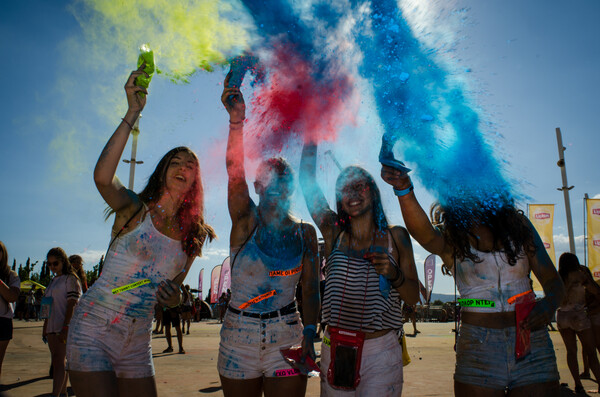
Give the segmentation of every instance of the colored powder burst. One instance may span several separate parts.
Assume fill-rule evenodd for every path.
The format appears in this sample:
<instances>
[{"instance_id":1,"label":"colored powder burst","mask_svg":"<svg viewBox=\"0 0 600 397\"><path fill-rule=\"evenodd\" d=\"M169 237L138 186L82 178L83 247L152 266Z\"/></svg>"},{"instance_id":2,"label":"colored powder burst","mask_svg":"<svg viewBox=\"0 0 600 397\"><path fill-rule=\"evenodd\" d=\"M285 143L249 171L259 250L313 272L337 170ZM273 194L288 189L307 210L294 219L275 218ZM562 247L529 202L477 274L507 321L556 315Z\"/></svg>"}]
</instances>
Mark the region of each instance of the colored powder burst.
<instances>
[{"instance_id":1,"label":"colored powder burst","mask_svg":"<svg viewBox=\"0 0 600 397\"><path fill-rule=\"evenodd\" d=\"M417 174L422 182L438 199L445 206L468 208L480 203L491 208L502 204L511 188L494 156L481 128L480 116L466 96L464 88L440 63L434 51L423 47L404 18L396 0L374 0L369 2L351 1L354 11L362 13L357 28L357 42L364 55L359 71L372 85L378 112L386 133L399 142L397 146L404 155L400 158L407 161L411 167L417 166Z\"/></svg>"},{"instance_id":2,"label":"colored powder burst","mask_svg":"<svg viewBox=\"0 0 600 397\"><path fill-rule=\"evenodd\" d=\"M249 142L248 154L253 157L280 152L293 137L299 137L305 141L317 142L335 139L339 130L346 124L354 121L355 110L358 102L352 75L344 62L343 52L334 51L340 47L331 25L326 34L320 26L331 21L318 21L317 14L312 14L313 25L304 22L289 1L268 1L268 7L264 1L242 0L263 39L255 45L254 51L258 53L268 72L266 82L255 90L249 134L255 138Z\"/></svg>"},{"instance_id":3,"label":"colored powder burst","mask_svg":"<svg viewBox=\"0 0 600 397\"><path fill-rule=\"evenodd\" d=\"M122 59L137 59L137 49L143 43L148 43L157 56L157 65L161 71L174 81L187 82L188 77L200 69L210 69L212 65L225 63L227 57L240 51L247 46L247 36L240 24L232 24L221 16L232 9L227 2L216 0L205 0L201 1L187 0L81 0L72 5L71 10L79 22L90 44L97 47L101 54L122 55Z\"/></svg>"}]
</instances>

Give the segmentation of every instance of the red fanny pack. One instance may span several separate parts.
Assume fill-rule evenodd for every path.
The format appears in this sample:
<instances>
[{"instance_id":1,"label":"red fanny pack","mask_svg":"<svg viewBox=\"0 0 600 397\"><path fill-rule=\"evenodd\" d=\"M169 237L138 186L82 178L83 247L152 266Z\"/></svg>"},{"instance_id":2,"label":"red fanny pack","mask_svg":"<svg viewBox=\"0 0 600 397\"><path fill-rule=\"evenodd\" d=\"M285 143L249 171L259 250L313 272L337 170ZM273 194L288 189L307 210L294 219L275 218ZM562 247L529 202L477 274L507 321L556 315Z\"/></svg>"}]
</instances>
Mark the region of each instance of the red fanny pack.
<instances>
[{"instance_id":1,"label":"red fanny pack","mask_svg":"<svg viewBox=\"0 0 600 397\"><path fill-rule=\"evenodd\" d=\"M530 330L523 329L522 325L536 304L534 291L528 291L530 292L515 297L513 301L515 304L516 326L516 336L515 351L516 359L518 360L523 358L529 354L531 350L530 339Z\"/></svg>"},{"instance_id":2,"label":"red fanny pack","mask_svg":"<svg viewBox=\"0 0 600 397\"><path fill-rule=\"evenodd\" d=\"M330 340L330 364L327 373L327 379L329 384L335 389L348 390L355 390L360 382L360 372L362 351L365 337L364 333L360 331L355 331L329 326Z\"/></svg>"}]
</instances>

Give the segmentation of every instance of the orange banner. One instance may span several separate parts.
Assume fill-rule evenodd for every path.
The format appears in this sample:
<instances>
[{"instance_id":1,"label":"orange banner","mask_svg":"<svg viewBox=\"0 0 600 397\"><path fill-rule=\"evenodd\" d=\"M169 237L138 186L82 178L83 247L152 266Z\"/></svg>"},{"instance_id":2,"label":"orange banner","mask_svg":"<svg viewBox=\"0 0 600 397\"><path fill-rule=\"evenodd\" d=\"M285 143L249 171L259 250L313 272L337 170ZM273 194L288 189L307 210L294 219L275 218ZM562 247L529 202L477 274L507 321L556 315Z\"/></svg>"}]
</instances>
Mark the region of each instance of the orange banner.
<instances>
[{"instance_id":1,"label":"orange banner","mask_svg":"<svg viewBox=\"0 0 600 397\"><path fill-rule=\"evenodd\" d=\"M275 295L276 295L276 290L273 290L255 297L244 303L239 306L239 309L243 310L252 305L261 301L269 298Z\"/></svg>"},{"instance_id":2,"label":"orange banner","mask_svg":"<svg viewBox=\"0 0 600 397\"><path fill-rule=\"evenodd\" d=\"M587 199L586 202L587 224L587 242L588 262L588 266L593 275L593 276L596 281L600 280L600 199Z\"/></svg>"},{"instance_id":3,"label":"orange banner","mask_svg":"<svg viewBox=\"0 0 600 397\"><path fill-rule=\"evenodd\" d=\"M556 265L555 245L553 239L553 226L554 204L529 204L528 206L529 218L539 235L552 262ZM533 287L534 291L543 291L541 285L533 273L532 272Z\"/></svg>"}]
</instances>

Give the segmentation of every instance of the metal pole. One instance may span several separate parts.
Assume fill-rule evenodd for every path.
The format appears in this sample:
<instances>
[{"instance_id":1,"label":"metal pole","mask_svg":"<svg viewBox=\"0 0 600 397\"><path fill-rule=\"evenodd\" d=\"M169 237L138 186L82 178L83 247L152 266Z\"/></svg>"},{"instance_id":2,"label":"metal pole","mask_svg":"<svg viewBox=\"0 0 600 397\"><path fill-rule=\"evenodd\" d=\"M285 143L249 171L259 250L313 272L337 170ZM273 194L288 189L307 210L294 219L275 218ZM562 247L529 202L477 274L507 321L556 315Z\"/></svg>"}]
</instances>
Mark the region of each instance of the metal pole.
<instances>
[{"instance_id":1,"label":"metal pole","mask_svg":"<svg viewBox=\"0 0 600 397\"><path fill-rule=\"evenodd\" d=\"M564 197L567 221L569 240L570 251L572 254L576 254L574 237L572 221L570 201L569 194L569 190L573 189L573 186L568 187L566 167L564 156L564 152L566 149L563 145L562 141L562 137L560 128L556 128L556 132L558 148L559 160L557 163L561 170L562 180L563 186L556 190L563 191Z\"/></svg>"},{"instance_id":2,"label":"metal pole","mask_svg":"<svg viewBox=\"0 0 600 397\"><path fill-rule=\"evenodd\" d=\"M133 127L131 134L133 135L132 140L131 155L131 159L127 160L128 159L123 159L123 163L124 162L130 165L129 182L128 188L133 191L134 187L135 168L136 164L142 164L144 161L136 161L137 147L137 142L140 131L139 128L139 121L141 117L141 113L140 115L136 120Z\"/></svg>"},{"instance_id":3,"label":"metal pole","mask_svg":"<svg viewBox=\"0 0 600 397\"><path fill-rule=\"evenodd\" d=\"M583 212L584 210L583 220L584 220L583 225L584 231L583 229L584 243L584 265L588 267L587 248L588 237L587 234L587 201L589 197L588 193L584 193L584 201Z\"/></svg>"}]
</instances>

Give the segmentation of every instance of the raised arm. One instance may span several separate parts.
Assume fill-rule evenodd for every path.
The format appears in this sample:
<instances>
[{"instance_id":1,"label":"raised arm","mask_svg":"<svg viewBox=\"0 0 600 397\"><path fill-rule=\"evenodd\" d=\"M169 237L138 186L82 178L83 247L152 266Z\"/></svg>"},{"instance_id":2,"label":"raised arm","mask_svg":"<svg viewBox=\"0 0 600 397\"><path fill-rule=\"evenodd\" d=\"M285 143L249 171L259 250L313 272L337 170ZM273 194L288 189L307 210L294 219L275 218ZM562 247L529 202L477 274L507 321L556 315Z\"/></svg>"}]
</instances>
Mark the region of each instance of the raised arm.
<instances>
[{"instance_id":1,"label":"raised arm","mask_svg":"<svg viewBox=\"0 0 600 397\"><path fill-rule=\"evenodd\" d=\"M243 96L239 88L227 87L231 73L225 78L224 89L221 98L223 104L229 114L230 119L229 124L229 132L226 155L226 167L228 175L228 207L232 223L232 229L230 245L233 246L238 244L238 239L241 244L249 232L251 216L253 212L254 204L250 197L245 173L244 156L243 124L245 117L245 105Z\"/></svg>"},{"instance_id":2,"label":"raised arm","mask_svg":"<svg viewBox=\"0 0 600 397\"><path fill-rule=\"evenodd\" d=\"M142 74L147 75L143 70L146 64L142 64L138 70L132 72L129 77L125 86L128 104L128 109L125 116L111 137L101 153L96 165L94 172L94 180L98 190L103 198L110 207L117 212L125 210L135 204L137 210L137 197L135 194L124 187L116 176L116 170L129 136L134 124L142 111L146 103L146 97L139 94L142 93L148 94L145 88L135 85L135 79Z\"/></svg>"},{"instance_id":3,"label":"raised arm","mask_svg":"<svg viewBox=\"0 0 600 397\"><path fill-rule=\"evenodd\" d=\"M331 240L334 234L333 229L337 220L337 216L335 212L331 210L323 193L316 180L316 165L317 145L313 143L305 143L302 152L300 168L299 180L307 206L312 218L326 240Z\"/></svg>"},{"instance_id":4,"label":"raised arm","mask_svg":"<svg viewBox=\"0 0 600 397\"><path fill-rule=\"evenodd\" d=\"M536 329L546 326L551 320L554 313L563 300L565 293L565 288L554 265L546 251L543 243L537 232L528 219L523 216L522 218L533 235L533 241L535 250L528 250L525 248L531 269L541 284L544 291L545 296L542 300L537 302L534 308L528 317L525 328Z\"/></svg>"},{"instance_id":5,"label":"raised arm","mask_svg":"<svg viewBox=\"0 0 600 397\"><path fill-rule=\"evenodd\" d=\"M381 175L382 179L393 187L397 191L398 201L400 205L403 218L409 233L421 246L431 253L438 255L445 261L451 253L451 248L446 243L441 232L432 225L427 215L417 200L412 187L412 183L408 175L391 167L386 166L382 166Z\"/></svg>"},{"instance_id":6,"label":"raised arm","mask_svg":"<svg viewBox=\"0 0 600 397\"><path fill-rule=\"evenodd\" d=\"M320 310L320 290L319 286L320 278L320 268L317 238L315 230L312 225L302 224L304 237L306 246L306 251L303 257L301 282L302 284L302 302L304 318L304 326L308 326L316 327ZM313 360L316 359L313 340L315 335L307 330L304 334L303 344L302 345L304 350L303 355L309 354Z\"/></svg>"}]
</instances>

